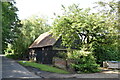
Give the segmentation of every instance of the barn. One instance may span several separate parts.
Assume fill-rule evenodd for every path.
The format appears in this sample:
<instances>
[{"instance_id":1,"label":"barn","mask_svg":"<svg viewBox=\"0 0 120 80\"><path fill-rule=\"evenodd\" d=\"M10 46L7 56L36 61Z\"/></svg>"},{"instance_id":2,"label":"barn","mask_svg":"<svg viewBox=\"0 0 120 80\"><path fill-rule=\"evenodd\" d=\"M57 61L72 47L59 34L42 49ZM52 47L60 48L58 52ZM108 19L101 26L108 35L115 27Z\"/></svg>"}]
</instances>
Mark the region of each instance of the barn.
<instances>
[{"instance_id":1,"label":"barn","mask_svg":"<svg viewBox=\"0 0 120 80\"><path fill-rule=\"evenodd\" d=\"M60 38L56 38L52 36L52 33L48 32L46 32L42 34L30 45L29 50L29 59L35 61L39 63L46 64L52 64L53 57L56 56L56 55L58 52L62 52L65 51L63 52L67 51L62 47L64 46L61 46L61 42L62 42Z\"/></svg>"}]
</instances>

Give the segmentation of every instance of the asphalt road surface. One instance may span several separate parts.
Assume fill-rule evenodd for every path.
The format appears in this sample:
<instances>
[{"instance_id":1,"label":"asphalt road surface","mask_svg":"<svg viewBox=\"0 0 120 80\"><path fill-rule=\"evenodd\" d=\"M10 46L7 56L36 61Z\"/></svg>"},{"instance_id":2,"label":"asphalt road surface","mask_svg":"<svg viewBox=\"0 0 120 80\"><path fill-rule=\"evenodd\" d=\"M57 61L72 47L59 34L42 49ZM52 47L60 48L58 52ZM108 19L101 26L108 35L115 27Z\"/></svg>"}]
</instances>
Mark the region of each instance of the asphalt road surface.
<instances>
[{"instance_id":1,"label":"asphalt road surface","mask_svg":"<svg viewBox=\"0 0 120 80\"><path fill-rule=\"evenodd\" d=\"M0 55L0 80L2 79L2 55Z\"/></svg>"},{"instance_id":2,"label":"asphalt road surface","mask_svg":"<svg viewBox=\"0 0 120 80\"><path fill-rule=\"evenodd\" d=\"M112 72L108 73L103 72L105 73L100 73L84 74L59 74L47 72L42 71L38 71L38 70L30 68L31 69L27 68L27 69L20 65L15 61L11 59L9 59L3 56L0 56L0 79L1 77L3 78L37 78L33 80L39 80L39 78L47 78L47 80L49 80L51 78L56 78L60 79L58 78L64 78L62 79L67 78L69 79L65 79L68 80L70 79L68 78L74 78L69 80L76 80L79 78L104 78L102 79L104 80L108 80L110 79L103 79L105 78L113 78L113 79L114 80L114 78L118 78L120 77L120 75L119 77L120 73L110 73ZM36 75L34 74L37 73ZM56 80L56 79L52 79L55 80ZM2 63L2 67L1 65ZM15 80L17 79L13 79ZM25 79L27 80L29 79ZM119 79L115 79L117 80ZM38 73L39 72L39 75Z\"/></svg>"},{"instance_id":3,"label":"asphalt road surface","mask_svg":"<svg viewBox=\"0 0 120 80\"><path fill-rule=\"evenodd\" d=\"M2 70L0 70L0 76L2 71L2 78L41 78L39 76L37 76L36 75L28 71L28 70L13 60L15 60L9 59L4 56L0 56L0 69L2 67ZM2 66L1 66L1 63L2 63ZM2 59L1 59L2 58ZM1 60L2 60L2 61ZM1 76L0 77L1 77Z\"/></svg>"}]
</instances>

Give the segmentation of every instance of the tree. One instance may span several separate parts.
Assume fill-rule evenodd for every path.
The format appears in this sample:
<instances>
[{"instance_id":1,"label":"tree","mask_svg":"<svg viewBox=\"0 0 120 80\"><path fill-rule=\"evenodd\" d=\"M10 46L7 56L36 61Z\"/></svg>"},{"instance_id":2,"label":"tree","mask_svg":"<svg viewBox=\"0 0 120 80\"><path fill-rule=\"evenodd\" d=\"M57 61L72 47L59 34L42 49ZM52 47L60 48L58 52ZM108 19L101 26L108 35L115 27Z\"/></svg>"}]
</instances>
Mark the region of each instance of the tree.
<instances>
[{"instance_id":1,"label":"tree","mask_svg":"<svg viewBox=\"0 0 120 80\"><path fill-rule=\"evenodd\" d=\"M21 27L20 20L19 21L18 17L16 13L18 10L15 6L14 4L16 3L13 1L9 2L2 2L2 51L4 51L7 47L8 42L9 44L13 44L16 37L17 37L17 33L19 32L19 27Z\"/></svg>"},{"instance_id":2,"label":"tree","mask_svg":"<svg viewBox=\"0 0 120 80\"><path fill-rule=\"evenodd\" d=\"M59 16L55 21L53 25L53 32L57 35L63 36L62 37L63 45L64 45L70 48L70 47L74 46L80 49L81 47L85 47L87 51L88 50L90 49L90 44L94 43L92 42L104 43L108 43L108 41L104 38L108 38L110 36L107 33L111 31L112 25L110 29L110 27L108 27L107 23L104 18L105 18L104 15L100 15L97 13L90 13L90 9L89 8L84 10L79 8L77 5L73 5L69 7L68 10L64 8L65 12L63 15L64 16Z\"/></svg>"},{"instance_id":3,"label":"tree","mask_svg":"<svg viewBox=\"0 0 120 80\"><path fill-rule=\"evenodd\" d=\"M78 51L74 50L73 51L69 51L72 56L72 57L69 58L74 60L74 63L72 65L74 69L78 71L76 72L94 72L98 71L98 65L97 65L91 49L92 49L92 44L95 42L101 43L105 43L106 42L104 38L106 38L107 37L105 31L105 30L109 30L107 29L109 28L105 27L105 22L102 15L98 15L98 13L90 13L90 9L81 9L76 5L75 4L71 6L67 8L67 9L63 7L65 11L63 15L64 16L58 16L58 17L55 21L53 25L53 29L52 30L55 35L60 36L62 37L63 45L69 48L73 48L74 47L75 49L79 49ZM91 53L89 55L85 52L87 51ZM82 51L84 52L81 52ZM90 61L87 61L88 60Z\"/></svg>"},{"instance_id":4,"label":"tree","mask_svg":"<svg viewBox=\"0 0 120 80\"><path fill-rule=\"evenodd\" d=\"M62 16L58 16L53 24L53 29L52 29L55 34L55 35L60 36L62 37L63 45L69 47L67 48L72 48L74 45L77 49L81 50L79 51L79 55L76 55L77 53L76 51L75 54L72 54L72 52L70 53L74 56L78 56L77 60L76 58L76 63L74 63L74 67L80 70L80 69L87 68L88 72L89 72L90 69L88 69L92 67L96 67L95 69L98 67L95 62L95 59L92 59L93 55L96 59L96 61L101 63L102 61L109 60L118 60L117 54L119 53L117 48L115 47L117 44L117 38L118 40L117 33L118 29L117 27L118 25L117 18L115 15L116 12L113 12L117 9L113 10L109 9L105 11L106 10L99 11L101 12L92 13L89 8L85 9L80 9L79 6L75 5L70 6L67 8L66 9L63 5L64 11L64 12ZM86 56L82 55L82 57L83 58L79 57L81 53L80 52L82 49L85 53L85 51L88 51L92 53L91 55L92 57ZM89 62L94 65L90 66L90 64L85 61L85 62L82 66L78 64L77 63L82 63L80 62L82 59L86 60L88 58L93 60L93 62ZM112 3L108 3L111 4L112 6ZM112 9L114 9L113 7ZM98 70L94 70L96 71ZM85 66L86 65L88 66Z\"/></svg>"},{"instance_id":5,"label":"tree","mask_svg":"<svg viewBox=\"0 0 120 80\"><path fill-rule=\"evenodd\" d=\"M107 34L109 35L107 41L108 39L109 43L103 44L97 44L97 42L94 46L94 50L96 53L95 55L97 59L97 62L101 62L107 60L119 60L120 56L119 58L120 53L119 46L120 48L119 43L119 33L120 35L119 31L120 33L119 28L119 14L120 16L119 11L119 1L113 0L107 2L103 1L105 2L101 1L97 2L98 6L97 8L99 11L98 10L99 15L104 15L104 19L106 22L106 27L110 28L109 29L109 33L107 30Z\"/></svg>"},{"instance_id":6,"label":"tree","mask_svg":"<svg viewBox=\"0 0 120 80\"><path fill-rule=\"evenodd\" d=\"M21 21L21 22L23 25L24 26L20 28L20 34L19 32L18 37L15 41L13 47L16 54L18 54L25 55L25 57L27 52L28 54L28 49L29 47L38 36L43 33L49 30L50 28L49 24L48 26L47 23L46 19L45 19L41 17L33 16L31 17L30 17L27 19Z\"/></svg>"}]
</instances>

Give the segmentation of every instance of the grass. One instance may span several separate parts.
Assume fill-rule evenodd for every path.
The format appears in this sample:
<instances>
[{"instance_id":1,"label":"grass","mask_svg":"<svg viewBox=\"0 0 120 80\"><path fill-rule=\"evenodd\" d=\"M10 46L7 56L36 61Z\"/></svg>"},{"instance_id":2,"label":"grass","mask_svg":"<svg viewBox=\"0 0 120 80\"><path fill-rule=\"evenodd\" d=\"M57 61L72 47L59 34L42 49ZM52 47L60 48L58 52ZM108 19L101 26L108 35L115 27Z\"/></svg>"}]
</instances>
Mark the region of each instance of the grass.
<instances>
[{"instance_id":1,"label":"grass","mask_svg":"<svg viewBox=\"0 0 120 80\"><path fill-rule=\"evenodd\" d=\"M42 64L34 63L36 62L24 61L18 61L18 63L24 66L29 66L40 69L40 70L45 71L51 72L64 74L68 74L70 72L63 70L59 69L55 67L50 66Z\"/></svg>"}]
</instances>

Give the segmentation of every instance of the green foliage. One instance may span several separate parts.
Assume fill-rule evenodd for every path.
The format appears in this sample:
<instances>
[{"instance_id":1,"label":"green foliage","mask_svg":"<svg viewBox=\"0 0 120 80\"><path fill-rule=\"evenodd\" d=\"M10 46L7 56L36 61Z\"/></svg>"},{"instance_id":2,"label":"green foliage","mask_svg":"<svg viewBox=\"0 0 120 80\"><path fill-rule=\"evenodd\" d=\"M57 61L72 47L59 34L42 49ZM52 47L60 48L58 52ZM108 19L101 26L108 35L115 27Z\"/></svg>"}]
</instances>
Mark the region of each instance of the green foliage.
<instances>
[{"instance_id":1,"label":"green foliage","mask_svg":"<svg viewBox=\"0 0 120 80\"><path fill-rule=\"evenodd\" d=\"M74 63L71 64L71 67L75 69L76 72L77 70L77 73L84 73L97 72L101 70L98 69L99 67L98 63L97 65L95 59L91 52L76 50L75 49L71 55L69 55L69 58L74 60Z\"/></svg>"},{"instance_id":2,"label":"green foliage","mask_svg":"<svg viewBox=\"0 0 120 80\"><path fill-rule=\"evenodd\" d=\"M69 7L67 8L69 9L64 8L65 12L64 12L63 16L58 16L60 17L56 18L55 22L54 22L52 31L56 34L53 35L62 36L63 45L64 45L70 48L74 46L76 47L74 48L80 49L80 47L85 46L88 48L89 51L90 46L89 46L92 42L96 42L103 43L107 40L104 40L110 36L110 35L106 33L112 32L113 28L113 24L109 25L108 26L108 22L105 16L104 15L100 15L97 13L90 13L90 9L89 8L84 10L79 8L77 5L73 5Z\"/></svg>"},{"instance_id":3,"label":"green foliage","mask_svg":"<svg viewBox=\"0 0 120 80\"><path fill-rule=\"evenodd\" d=\"M2 47L3 51L2 49L3 53L5 49L6 48L8 43L10 44L14 43L14 41L16 37L16 35L19 31L19 29L17 28L21 27L20 20L19 21L18 17L16 13L18 10L15 6L15 2L13 1L9 2L2 2Z\"/></svg>"},{"instance_id":4,"label":"green foliage","mask_svg":"<svg viewBox=\"0 0 120 80\"><path fill-rule=\"evenodd\" d=\"M10 44L8 44L7 48L4 50L5 54L14 54L14 50L12 49L12 45Z\"/></svg>"},{"instance_id":5,"label":"green foliage","mask_svg":"<svg viewBox=\"0 0 120 80\"><path fill-rule=\"evenodd\" d=\"M63 52L58 52L56 55L56 57L63 58L61 59L66 59L67 57L67 53Z\"/></svg>"},{"instance_id":6,"label":"green foliage","mask_svg":"<svg viewBox=\"0 0 120 80\"><path fill-rule=\"evenodd\" d=\"M120 59L120 55L119 57L120 53L120 52L117 46L119 44L112 44L108 46L108 44L101 44L101 45L97 43L93 45L93 52L95 52L95 54L94 55L97 60L97 64L98 63L102 64L103 61L115 61Z\"/></svg>"},{"instance_id":7,"label":"green foliage","mask_svg":"<svg viewBox=\"0 0 120 80\"><path fill-rule=\"evenodd\" d=\"M119 60L120 56L119 58L120 53L119 46L119 33L120 35L119 31L120 33L119 26L119 2L115 0L111 0L107 2L103 1L96 2L98 3L97 9L99 10L99 15L103 15L104 16L104 20L106 20L106 24L105 26L109 28L107 34L108 35L105 35L104 43L93 43L93 44L92 48L95 53L95 57L97 58L97 62L100 63L102 63L102 61L111 60Z\"/></svg>"},{"instance_id":8,"label":"green foliage","mask_svg":"<svg viewBox=\"0 0 120 80\"><path fill-rule=\"evenodd\" d=\"M70 73L64 70L59 69L54 67L42 64L40 64L28 61L19 61L19 63L25 66L29 66L37 68L43 71L45 71L57 73L67 74Z\"/></svg>"},{"instance_id":9,"label":"green foliage","mask_svg":"<svg viewBox=\"0 0 120 80\"><path fill-rule=\"evenodd\" d=\"M53 24L53 28L52 30L54 33L54 35L60 36L62 37L62 41L63 45L69 47L67 48L72 48L72 47L76 48L80 50L83 48L86 50L84 51L89 51L94 53L93 55L97 60L97 62L101 62L105 60L118 60L119 58L118 56L120 55L119 44L119 36L120 32L118 28L119 27L118 16L118 12L117 12L119 7L117 6L118 4L117 2L113 0L114 1L103 2L99 2L97 3L101 5L100 8L98 6L99 11L95 13L89 12L92 11L88 8L89 9L82 9L78 7L80 6L73 4L75 5L70 6L67 8L63 7L64 12L62 16L58 16L55 20Z\"/></svg>"},{"instance_id":10,"label":"green foliage","mask_svg":"<svg viewBox=\"0 0 120 80\"><path fill-rule=\"evenodd\" d=\"M16 59L21 59L23 55L21 54L15 54L13 48L12 50L12 45L10 44L8 44L7 48L4 50L5 54L5 55L7 58Z\"/></svg>"},{"instance_id":11,"label":"green foliage","mask_svg":"<svg viewBox=\"0 0 120 80\"><path fill-rule=\"evenodd\" d=\"M25 58L26 56L27 58L28 50L29 47L37 37L41 34L49 30L50 28L47 24L45 19L40 17L34 16L33 16L29 18L21 21L22 25L23 24L22 28L20 28L20 34L19 32L18 37L15 41L13 46L15 51L15 53L19 54L23 54Z\"/></svg>"},{"instance_id":12,"label":"green foliage","mask_svg":"<svg viewBox=\"0 0 120 80\"><path fill-rule=\"evenodd\" d=\"M49 30L51 28L47 25L46 21L47 23L46 19L35 16L33 16L25 20L21 20L23 21L21 23L16 13L19 10L14 6L15 4L15 2L13 1L9 2L6 2L2 3L2 46L3 51L7 51L8 50L7 47L10 43L12 46L12 50L14 50L14 53L10 54L9 55L9 56L12 55L18 56L19 53L21 55L19 56L20 58L22 54L22 57L26 57L28 52L28 48L30 45L40 34L45 32Z\"/></svg>"},{"instance_id":13,"label":"green foliage","mask_svg":"<svg viewBox=\"0 0 120 80\"><path fill-rule=\"evenodd\" d=\"M7 54L6 57L8 58L15 59L16 60L24 58L23 57L23 55L21 54L17 54L11 53L13 54Z\"/></svg>"}]
</instances>

